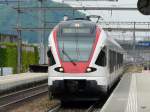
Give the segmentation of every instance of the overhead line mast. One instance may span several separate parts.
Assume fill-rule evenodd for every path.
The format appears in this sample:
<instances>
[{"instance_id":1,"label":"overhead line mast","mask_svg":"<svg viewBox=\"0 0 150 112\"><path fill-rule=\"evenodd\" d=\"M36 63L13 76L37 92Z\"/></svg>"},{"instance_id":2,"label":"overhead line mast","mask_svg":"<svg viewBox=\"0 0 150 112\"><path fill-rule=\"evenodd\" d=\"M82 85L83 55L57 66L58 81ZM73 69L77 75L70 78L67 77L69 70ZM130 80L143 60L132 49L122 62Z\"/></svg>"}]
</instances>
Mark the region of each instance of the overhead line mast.
<instances>
[{"instance_id":1,"label":"overhead line mast","mask_svg":"<svg viewBox=\"0 0 150 112\"><path fill-rule=\"evenodd\" d=\"M18 34L18 38L17 47L17 53L18 51L17 55L18 53L17 60L18 60L17 63L18 61L17 66L17 73L20 73L22 70L22 44L21 33L20 26L21 28L20 14L22 13L20 9L20 0L18 0L18 4L17 2L18 6L17 13L17 29L16 29Z\"/></svg>"}]
</instances>

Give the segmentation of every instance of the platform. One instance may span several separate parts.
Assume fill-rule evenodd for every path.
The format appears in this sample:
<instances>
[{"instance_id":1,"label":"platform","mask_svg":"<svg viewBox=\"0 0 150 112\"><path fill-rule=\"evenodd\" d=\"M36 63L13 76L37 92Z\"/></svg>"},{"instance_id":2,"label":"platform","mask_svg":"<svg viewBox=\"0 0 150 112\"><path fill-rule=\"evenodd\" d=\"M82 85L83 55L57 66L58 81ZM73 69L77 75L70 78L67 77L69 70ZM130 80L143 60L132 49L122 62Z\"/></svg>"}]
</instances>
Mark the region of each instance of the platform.
<instances>
[{"instance_id":1,"label":"platform","mask_svg":"<svg viewBox=\"0 0 150 112\"><path fill-rule=\"evenodd\" d=\"M128 74L124 75L118 85L113 92L107 101L104 105L100 112L150 112L150 71L143 71L142 73L138 73Z\"/></svg>"},{"instance_id":2,"label":"platform","mask_svg":"<svg viewBox=\"0 0 150 112\"><path fill-rule=\"evenodd\" d=\"M27 84L32 82L36 82L48 79L48 73L23 73L19 74L16 74L4 76L0 76L0 91L6 90L20 85Z\"/></svg>"}]
</instances>

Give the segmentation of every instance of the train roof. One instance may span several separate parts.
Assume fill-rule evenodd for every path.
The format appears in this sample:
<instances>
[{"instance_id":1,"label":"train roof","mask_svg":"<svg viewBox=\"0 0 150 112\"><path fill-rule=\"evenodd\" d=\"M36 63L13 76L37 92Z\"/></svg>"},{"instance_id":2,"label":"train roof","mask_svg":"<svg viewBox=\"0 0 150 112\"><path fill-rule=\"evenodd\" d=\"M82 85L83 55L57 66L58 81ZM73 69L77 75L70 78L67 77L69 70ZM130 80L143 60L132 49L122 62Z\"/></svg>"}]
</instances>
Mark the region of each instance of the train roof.
<instances>
[{"instance_id":1,"label":"train roof","mask_svg":"<svg viewBox=\"0 0 150 112\"><path fill-rule=\"evenodd\" d=\"M61 25L70 24L79 23L88 25L92 26L91 25L93 26L97 24L96 23L88 20L82 19L84 20L80 19L76 19L74 20L75 19L72 20L62 21L58 24Z\"/></svg>"},{"instance_id":2,"label":"train roof","mask_svg":"<svg viewBox=\"0 0 150 112\"><path fill-rule=\"evenodd\" d=\"M119 50L120 52L124 53L125 51L119 43L106 32L105 32L107 36L107 41L108 39L109 43L110 44L113 44L115 50ZM110 45L111 46L113 45Z\"/></svg>"}]
</instances>

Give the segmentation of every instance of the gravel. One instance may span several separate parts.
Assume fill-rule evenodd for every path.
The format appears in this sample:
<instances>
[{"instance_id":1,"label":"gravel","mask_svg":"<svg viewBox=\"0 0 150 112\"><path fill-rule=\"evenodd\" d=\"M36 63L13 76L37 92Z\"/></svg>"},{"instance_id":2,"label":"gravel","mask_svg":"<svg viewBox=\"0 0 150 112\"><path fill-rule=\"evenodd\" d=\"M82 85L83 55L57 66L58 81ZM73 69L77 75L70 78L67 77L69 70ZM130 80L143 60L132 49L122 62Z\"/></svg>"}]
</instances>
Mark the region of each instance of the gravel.
<instances>
[{"instance_id":1,"label":"gravel","mask_svg":"<svg viewBox=\"0 0 150 112\"><path fill-rule=\"evenodd\" d=\"M39 98L35 99L31 101L26 102L19 106L14 108L14 109L7 111L10 112L47 112L48 110L49 109L53 107L54 106L60 102L52 100L51 101L49 100L47 95L46 95L44 96L43 96Z\"/></svg>"}]
</instances>

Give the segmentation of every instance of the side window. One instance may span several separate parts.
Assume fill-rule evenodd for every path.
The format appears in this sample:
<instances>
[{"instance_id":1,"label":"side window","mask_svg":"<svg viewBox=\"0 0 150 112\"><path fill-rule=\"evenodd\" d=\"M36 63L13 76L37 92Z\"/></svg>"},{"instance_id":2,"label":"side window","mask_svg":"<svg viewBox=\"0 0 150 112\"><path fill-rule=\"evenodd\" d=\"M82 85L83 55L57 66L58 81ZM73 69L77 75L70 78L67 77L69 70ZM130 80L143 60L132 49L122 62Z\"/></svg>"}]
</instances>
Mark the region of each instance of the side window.
<instances>
[{"instance_id":1,"label":"side window","mask_svg":"<svg viewBox=\"0 0 150 112\"><path fill-rule=\"evenodd\" d=\"M120 67L120 53L117 53L117 69L121 68Z\"/></svg>"},{"instance_id":2,"label":"side window","mask_svg":"<svg viewBox=\"0 0 150 112\"><path fill-rule=\"evenodd\" d=\"M102 66L106 66L106 47L104 47L100 52L95 63L97 65Z\"/></svg>"},{"instance_id":3,"label":"side window","mask_svg":"<svg viewBox=\"0 0 150 112\"><path fill-rule=\"evenodd\" d=\"M114 71L113 66L114 66L113 59L114 61L113 55L113 51L109 50L109 63L110 73L111 73Z\"/></svg>"},{"instance_id":4,"label":"side window","mask_svg":"<svg viewBox=\"0 0 150 112\"><path fill-rule=\"evenodd\" d=\"M120 66L124 65L123 64L123 54L121 54L120 57L121 57L120 60Z\"/></svg>"},{"instance_id":5,"label":"side window","mask_svg":"<svg viewBox=\"0 0 150 112\"><path fill-rule=\"evenodd\" d=\"M116 59L117 53L115 51L109 50L109 63L110 73L114 72L114 68L117 64L117 60Z\"/></svg>"},{"instance_id":6,"label":"side window","mask_svg":"<svg viewBox=\"0 0 150 112\"><path fill-rule=\"evenodd\" d=\"M55 60L51 51L51 48L47 53L48 59L49 57L49 66L51 66L55 64L56 64Z\"/></svg>"}]
</instances>

